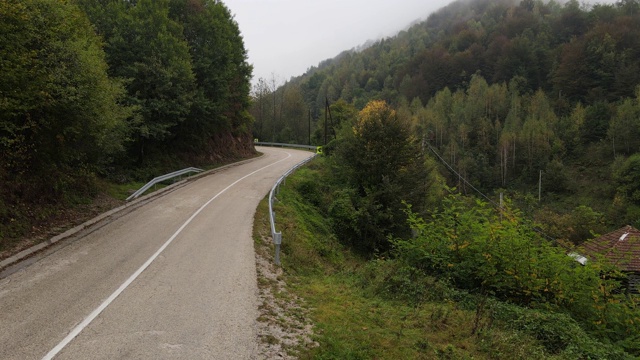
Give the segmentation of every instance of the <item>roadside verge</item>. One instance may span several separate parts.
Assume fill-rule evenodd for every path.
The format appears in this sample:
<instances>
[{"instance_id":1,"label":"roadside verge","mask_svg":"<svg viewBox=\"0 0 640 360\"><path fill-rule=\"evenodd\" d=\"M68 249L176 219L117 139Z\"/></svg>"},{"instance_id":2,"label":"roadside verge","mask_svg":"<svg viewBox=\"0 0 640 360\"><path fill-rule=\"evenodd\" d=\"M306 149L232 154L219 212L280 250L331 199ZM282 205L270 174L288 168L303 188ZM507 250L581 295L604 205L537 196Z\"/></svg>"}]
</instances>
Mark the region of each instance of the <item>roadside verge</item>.
<instances>
[{"instance_id":1,"label":"roadside verge","mask_svg":"<svg viewBox=\"0 0 640 360\"><path fill-rule=\"evenodd\" d=\"M60 247L53 247L57 244L59 245L71 239L78 239L100 228L109 222L127 214L132 211L193 181L198 179L227 169L254 161L262 157L262 155L230 164L219 167L194 175L146 195L142 196L137 199L99 215L87 221L49 239L19 252L1 261L0 262L0 279L1 279L33 263L42 257L55 251Z\"/></svg>"}]
</instances>

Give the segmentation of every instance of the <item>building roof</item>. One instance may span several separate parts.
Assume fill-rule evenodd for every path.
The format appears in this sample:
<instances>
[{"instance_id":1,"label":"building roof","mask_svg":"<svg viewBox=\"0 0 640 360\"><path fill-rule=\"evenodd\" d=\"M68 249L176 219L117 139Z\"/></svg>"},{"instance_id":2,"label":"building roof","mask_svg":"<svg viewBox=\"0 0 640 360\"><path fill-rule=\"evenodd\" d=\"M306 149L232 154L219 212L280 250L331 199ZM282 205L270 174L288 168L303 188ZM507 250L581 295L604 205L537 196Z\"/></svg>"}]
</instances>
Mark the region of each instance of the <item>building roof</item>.
<instances>
[{"instance_id":1,"label":"building roof","mask_svg":"<svg viewBox=\"0 0 640 360\"><path fill-rule=\"evenodd\" d=\"M592 240L587 241L580 246L578 252L589 257L599 254L613 263L619 266L622 271L640 272L640 230L630 226L626 226L622 228L606 234Z\"/></svg>"}]
</instances>

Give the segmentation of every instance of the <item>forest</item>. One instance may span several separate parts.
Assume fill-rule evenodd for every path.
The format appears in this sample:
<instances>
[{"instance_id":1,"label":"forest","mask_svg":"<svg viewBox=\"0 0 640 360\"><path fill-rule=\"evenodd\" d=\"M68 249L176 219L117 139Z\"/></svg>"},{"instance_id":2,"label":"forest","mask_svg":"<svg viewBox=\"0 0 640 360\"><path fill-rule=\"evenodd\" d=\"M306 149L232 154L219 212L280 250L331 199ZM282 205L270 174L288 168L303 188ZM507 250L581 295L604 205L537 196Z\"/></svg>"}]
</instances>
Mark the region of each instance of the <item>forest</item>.
<instances>
[{"instance_id":1,"label":"forest","mask_svg":"<svg viewBox=\"0 0 640 360\"><path fill-rule=\"evenodd\" d=\"M60 210L90 200L99 190L100 180L119 184L135 180L146 181L155 176L187 166L208 165L253 154L249 93L252 71L238 26L229 10L222 2L213 0L9 0L0 2L0 84L0 237L0 249L11 239L19 237Z\"/></svg>"},{"instance_id":2,"label":"forest","mask_svg":"<svg viewBox=\"0 0 640 360\"><path fill-rule=\"evenodd\" d=\"M518 201L519 206L540 222L549 236L575 243L623 225L640 226L640 173L637 166L640 156L640 5L637 0L625 0L612 4L581 5L578 1L494 1L479 0L454 2L394 37L383 39L324 61L304 74L283 84L274 79L260 79L253 90L254 137L268 141L323 144L334 139L349 118L372 100L384 100L412 124L412 130L432 157L440 162L440 170L449 184L468 194L478 195L472 187L497 202L500 192ZM542 201L538 201L539 182L541 186Z\"/></svg>"},{"instance_id":3,"label":"forest","mask_svg":"<svg viewBox=\"0 0 640 360\"><path fill-rule=\"evenodd\" d=\"M395 36L343 53L282 84L275 78L259 80L253 90L254 137L267 141L322 145L322 157L290 182L292 190L281 206L297 220L286 219L284 267L293 266L292 275L297 283L314 282L305 295L314 298L316 286L326 289L332 280L338 282L333 297L353 291L352 307L378 302L417 310L434 306L476 311L472 325L445 339L457 345L439 349L423 339L417 353L451 351L449 358L467 358L470 349L453 337L470 335L471 342L490 358L505 347L492 336L505 330L516 332L515 339L533 337L541 353L514 356L520 340L508 342L514 358L605 359L637 358L640 354L638 298L626 284L628 274L606 260L592 259L580 266L569 254L585 241L625 225L640 226L640 1L624 0L612 5L581 5L578 1L457 1ZM330 358L346 357L358 345L350 341L357 328L344 332L325 315L319 317L322 327L335 326L317 352ZM396 319L400 328L415 326L418 335L427 337L435 332L420 327L441 318L437 311L421 320ZM373 344L360 347L364 359L391 352L368 353ZM375 317L365 328L390 319ZM314 300L321 308L331 295ZM390 334L384 341L403 340Z\"/></svg>"}]
</instances>

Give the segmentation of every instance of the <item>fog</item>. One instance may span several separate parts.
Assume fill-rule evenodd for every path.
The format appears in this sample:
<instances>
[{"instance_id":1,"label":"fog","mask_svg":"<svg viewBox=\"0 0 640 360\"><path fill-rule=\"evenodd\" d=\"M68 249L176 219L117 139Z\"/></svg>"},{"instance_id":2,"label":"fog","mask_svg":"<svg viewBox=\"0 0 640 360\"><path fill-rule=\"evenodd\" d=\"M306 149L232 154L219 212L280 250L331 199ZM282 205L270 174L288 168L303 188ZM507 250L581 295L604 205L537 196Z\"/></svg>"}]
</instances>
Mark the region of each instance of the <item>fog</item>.
<instances>
[{"instance_id":1,"label":"fog","mask_svg":"<svg viewBox=\"0 0 640 360\"><path fill-rule=\"evenodd\" d=\"M293 76L302 75L309 67L317 65L320 61L334 57L343 51L362 45L367 41L392 36L416 20L425 19L428 15L449 3L450 0L426 1L422 0L280 0L226 0L224 2L234 15L242 33L250 61L254 66L254 82L261 77L267 79L275 75L281 82Z\"/></svg>"},{"instance_id":2,"label":"fog","mask_svg":"<svg viewBox=\"0 0 640 360\"><path fill-rule=\"evenodd\" d=\"M369 40L375 40L394 35L416 21L425 19L432 13L452 2L452 0L275 0L222 0L234 15L244 39L245 47L248 51L249 61L254 67L254 83L260 78L271 79L274 75L280 83L294 76L300 76L309 68L344 51L360 46ZM615 0L597 1L593 0L580 3L615 3Z\"/></svg>"}]
</instances>

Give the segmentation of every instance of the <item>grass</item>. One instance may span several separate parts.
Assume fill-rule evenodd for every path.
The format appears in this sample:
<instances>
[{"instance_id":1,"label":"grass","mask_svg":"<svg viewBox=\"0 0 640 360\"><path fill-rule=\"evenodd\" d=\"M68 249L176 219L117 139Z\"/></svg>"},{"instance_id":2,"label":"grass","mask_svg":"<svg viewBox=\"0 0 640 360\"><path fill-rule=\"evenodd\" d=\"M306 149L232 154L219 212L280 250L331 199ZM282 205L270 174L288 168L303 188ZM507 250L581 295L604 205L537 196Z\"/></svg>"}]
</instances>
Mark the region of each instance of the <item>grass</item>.
<instances>
[{"instance_id":1,"label":"grass","mask_svg":"<svg viewBox=\"0 0 640 360\"><path fill-rule=\"evenodd\" d=\"M552 354L536 336L509 327L507 321L494 320L490 309L479 306L477 299L456 292L434 279L422 279L418 302L412 281L392 281L400 273L396 263L388 259L371 260L362 258L340 243L331 230L331 222L313 204L319 196L327 196L327 188L309 192L309 182L323 177L323 160L319 159L292 175L282 189L275 210L277 214L277 228L283 232L282 261L283 277L291 294L302 298L315 329L314 340L318 342L318 347L288 349L300 359L565 359L576 358L564 353ZM264 244L264 235L269 233L267 202L263 201L256 215L254 235L257 244Z\"/></svg>"},{"instance_id":2,"label":"grass","mask_svg":"<svg viewBox=\"0 0 640 360\"><path fill-rule=\"evenodd\" d=\"M141 182L132 181L127 183L121 184L117 183L105 182L103 183L103 187L106 194L111 197L120 200L124 200L128 197L135 191L145 185L145 183Z\"/></svg>"}]
</instances>

